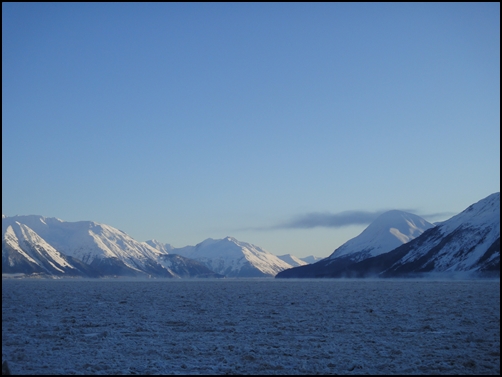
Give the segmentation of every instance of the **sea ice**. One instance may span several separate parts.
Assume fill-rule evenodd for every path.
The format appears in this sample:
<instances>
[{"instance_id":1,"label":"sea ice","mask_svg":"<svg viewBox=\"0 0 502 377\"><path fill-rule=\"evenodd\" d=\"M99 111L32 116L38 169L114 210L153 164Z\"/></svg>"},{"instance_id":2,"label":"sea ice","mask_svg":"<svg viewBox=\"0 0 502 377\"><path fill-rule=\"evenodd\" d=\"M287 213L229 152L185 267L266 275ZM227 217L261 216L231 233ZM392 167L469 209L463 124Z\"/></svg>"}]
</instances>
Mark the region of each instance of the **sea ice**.
<instances>
[{"instance_id":1,"label":"sea ice","mask_svg":"<svg viewBox=\"0 0 502 377\"><path fill-rule=\"evenodd\" d=\"M316 280L234 279L129 281L120 279L106 280L63 279L59 280L2 279L2 362L7 360L11 373L17 374L362 374L500 374L500 281L345 280L327 279Z\"/></svg>"}]
</instances>

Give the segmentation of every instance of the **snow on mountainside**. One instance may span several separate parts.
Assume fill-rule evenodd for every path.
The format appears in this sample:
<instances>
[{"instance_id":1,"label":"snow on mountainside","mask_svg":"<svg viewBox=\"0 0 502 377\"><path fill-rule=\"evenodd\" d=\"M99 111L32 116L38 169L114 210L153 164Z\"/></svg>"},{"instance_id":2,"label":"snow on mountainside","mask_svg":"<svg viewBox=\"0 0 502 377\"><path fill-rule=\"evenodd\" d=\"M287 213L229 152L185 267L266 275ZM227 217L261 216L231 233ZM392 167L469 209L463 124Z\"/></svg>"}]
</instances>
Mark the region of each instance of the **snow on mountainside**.
<instances>
[{"instance_id":1,"label":"snow on mountainside","mask_svg":"<svg viewBox=\"0 0 502 377\"><path fill-rule=\"evenodd\" d=\"M159 251L166 254L171 253L174 248L169 244L166 243L166 244L160 242L154 239L143 242L150 246Z\"/></svg>"},{"instance_id":2,"label":"snow on mountainside","mask_svg":"<svg viewBox=\"0 0 502 377\"><path fill-rule=\"evenodd\" d=\"M376 256L384 254L414 239L419 236L425 231L435 226L419 216L399 210L392 210L384 213L376 219L359 235L351 239L336 249L329 257L308 265L296 267L291 270L282 272L276 277L310 277L327 276L338 271L342 271L352 264Z\"/></svg>"},{"instance_id":3,"label":"snow on mountainside","mask_svg":"<svg viewBox=\"0 0 502 377\"><path fill-rule=\"evenodd\" d=\"M238 241L230 237L220 240L208 239L194 247L190 246L175 249L171 245L152 240L145 242L138 242L125 233L111 226L90 221L68 222L55 218L32 215L8 217L3 216L2 221L3 234L2 257L2 273L34 273L91 276L107 276L114 275L162 277L220 277L224 275L238 277L274 276L276 273L292 266L266 251L256 246Z\"/></svg>"},{"instance_id":4,"label":"snow on mountainside","mask_svg":"<svg viewBox=\"0 0 502 377\"><path fill-rule=\"evenodd\" d=\"M321 257L318 257L311 255L306 257L300 258L300 259L308 264L311 264L319 261L325 258Z\"/></svg>"},{"instance_id":5,"label":"snow on mountainside","mask_svg":"<svg viewBox=\"0 0 502 377\"><path fill-rule=\"evenodd\" d=\"M460 213L447 220L437 224L442 234L445 235L461 228L479 228L494 227L500 229L500 192L491 195L471 205Z\"/></svg>"},{"instance_id":6,"label":"snow on mountainside","mask_svg":"<svg viewBox=\"0 0 502 377\"><path fill-rule=\"evenodd\" d=\"M22 268L32 272L37 272L63 274L69 270L76 270L74 266L65 258L65 256L51 246L27 226L16 221L5 226L2 243L2 265L6 271L15 271L15 265L20 262L22 263Z\"/></svg>"},{"instance_id":7,"label":"snow on mountainside","mask_svg":"<svg viewBox=\"0 0 502 377\"><path fill-rule=\"evenodd\" d=\"M2 250L2 258L18 254L17 261L22 265L33 263L24 255L20 254L19 249L26 249L23 245L28 243L30 247L42 250L42 254L47 257L45 262L50 264L56 251L69 261L70 266L77 268L82 275L89 276L123 275L136 276L145 276L152 275L166 277L173 277L177 276L168 269L163 267L157 260L163 253L148 245L134 240L124 232L110 226L89 221L71 222L66 222L56 218L46 218L41 216L31 215L25 216L3 217L2 222L3 239ZM25 235L29 235L28 241L14 240L11 229L15 229L17 223ZM18 267L25 272L30 269ZM6 269L2 264L2 271L6 273Z\"/></svg>"},{"instance_id":8,"label":"snow on mountainside","mask_svg":"<svg viewBox=\"0 0 502 377\"><path fill-rule=\"evenodd\" d=\"M495 193L472 205L459 214L446 221L439 223L437 227L420 238L420 242L410 243L408 248L402 248L401 253L406 253L383 273L388 275L412 272L446 272L469 271L499 271L500 257L500 193Z\"/></svg>"},{"instance_id":9,"label":"snow on mountainside","mask_svg":"<svg viewBox=\"0 0 502 377\"><path fill-rule=\"evenodd\" d=\"M122 231L107 225L90 221L66 222L59 219L33 216L18 216L7 219L17 221L26 225L52 246L66 255L74 257L88 264L92 264L94 260L112 258L120 260L128 267L134 270L141 270L149 259L154 260L162 253L148 245L135 240Z\"/></svg>"},{"instance_id":10,"label":"snow on mountainside","mask_svg":"<svg viewBox=\"0 0 502 377\"><path fill-rule=\"evenodd\" d=\"M279 272L292 266L265 250L257 246L247 243L239 241L231 237L216 240L210 238L194 246L189 246L178 249L173 249L172 252L178 254L200 261L213 271L228 277L259 277L274 276Z\"/></svg>"},{"instance_id":11,"label":"snow on mountainside","mask_svg":"<svg viewBox=\"0 0 502 377\"><path fill-rule=\"evenodd\" d=\"M308 263L301 259L290 254L286 254L284 255L278 256L278 258L289 264L294 267L308 264Z\"/></svg>"},{"instance_id":12,"label":"snow on mountainside","mask_svg":"<svg viewBox=\"0 0 502 377\"><path fill-rule=\"evenodd\" d=\"M360 234L354 238L348 241L334 251L328 258L332 260L349 255L352 261L357 261L385 253L392 250L401 245L406 243L419 236L426 230L435 226L419 216L399 210L392 210L384 213L376 219Z\"/></svg>"},{"instance_id":13,"label":"snow on mountainside","mask_svg":"<svg viewBox=\"0 0 502 377\"><path fill-rule=\"evenodd\" d=\"M341 277L356 277L379 276L383 277L412 276L425 273L439 273L447 277L449 273L467 272L472 276L483 276L500 275L500 193L495 193L475 203L459 214L426 230L422 234L408 242L390 251L359 260L350 258L351 253L336 257L336 250L333 254L334 258L327 258L311 265L297 267L280 273L275 277L282 278Z\"/></svg>"},{"instance_id":14,"label":"snow on mountainside","mask_svg":"<svg viewBox=\"0 0 502 377\"><path fill-rule=\"evenodd\" d=\"M184 257L180 255L176 254L167 254L159 257L158 262L165 268L174 273L177 277L186 278L198 278L202 277L209 278L223 278L224 276L220 274L214 272L208 268L202 263L193 259Z\"/></svg>"}]
</instances>

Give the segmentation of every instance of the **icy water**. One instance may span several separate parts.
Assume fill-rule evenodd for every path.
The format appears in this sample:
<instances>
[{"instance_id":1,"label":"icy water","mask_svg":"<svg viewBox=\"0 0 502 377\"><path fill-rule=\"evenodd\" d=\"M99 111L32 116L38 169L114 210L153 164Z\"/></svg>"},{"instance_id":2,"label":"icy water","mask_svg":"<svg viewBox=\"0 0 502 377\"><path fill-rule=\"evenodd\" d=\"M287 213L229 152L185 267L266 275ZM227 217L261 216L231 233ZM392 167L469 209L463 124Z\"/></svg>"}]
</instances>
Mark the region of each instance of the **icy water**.
<instances>
[{"instance_id":1,"label":"icy water","mask_svg":"<svg viewBox=\"0 0 502 377\"><path fill-rule=\"evenodd\" d=\"M292 280L252 279L136 281L110 280L33 280L3 279L2 284L2 360L7 360L12 374L392 374L500 374L500 281L325 280Z\"/></svg>"}]
</instances>

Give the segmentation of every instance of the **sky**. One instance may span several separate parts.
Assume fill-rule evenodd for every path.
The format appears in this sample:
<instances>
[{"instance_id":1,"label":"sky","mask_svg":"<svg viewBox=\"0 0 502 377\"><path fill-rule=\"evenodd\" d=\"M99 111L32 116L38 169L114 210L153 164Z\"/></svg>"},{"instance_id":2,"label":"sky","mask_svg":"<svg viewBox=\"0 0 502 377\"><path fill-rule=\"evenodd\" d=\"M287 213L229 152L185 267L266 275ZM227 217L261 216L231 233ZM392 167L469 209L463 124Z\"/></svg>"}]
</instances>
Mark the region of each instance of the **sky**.
<instances>
[{"instance_id":1,"label":"sky","mask_svg":"<svg viewBox=\"0 0 502 377\"><path fill-rule=\"evenodd\" d=\"M116 227L140 242L152 239L180 247L229 236L261 247L274 254L325 257L360 232L384 210L399 209L417 214L432 222L445 220L500 189L500 3L145 3L2 3L2 213L8 216L33 214L70 221L90 220Z\"/></svg>"}]
</instances>

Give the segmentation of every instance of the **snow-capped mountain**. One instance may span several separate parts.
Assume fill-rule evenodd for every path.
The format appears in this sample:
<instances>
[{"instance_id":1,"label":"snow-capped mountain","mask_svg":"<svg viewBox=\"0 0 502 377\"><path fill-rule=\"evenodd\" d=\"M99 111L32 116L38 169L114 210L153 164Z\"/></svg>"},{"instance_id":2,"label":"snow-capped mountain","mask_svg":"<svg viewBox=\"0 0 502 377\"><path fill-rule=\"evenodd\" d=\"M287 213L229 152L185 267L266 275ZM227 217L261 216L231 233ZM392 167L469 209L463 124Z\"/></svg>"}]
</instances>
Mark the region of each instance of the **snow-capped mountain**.
<instances>
[{"instance_id":1,"label":"snow-capped mountain","mask_svg":"<svg viewBox=\"0 0 502 377\"><path fill-rule=\"evenodd\" d=\"M388 277L395 276L408 276L419 273L432 272L444 273L453 272L492 272L500 274L500 193L495 193L470 206L459 214L426 230L419 236L387 252L381 252L363 259L351 259L352 253L337 254L339 250L345 251L344 244L328 258L308 266L303 266L284 271L278 274L277 278L290 277L353 277L376 276ZM397 228L403 234L403 229Z\"/></svg>"},{"instance_id":2,"label":"snow-capped mountain","mask_svg":"<svg viewBox=\"0 0 502 377\"><path fill-rule=\"evenodd\" d=\"M154 239L146 241L144 243L165 254L171 253L174 248L169 244L165 243L165 244L158 241Z\"/></svg>"},{"instance_id":3,"label":"snow-capped mountain","mask_svg":"<svg viewBox=\"0 0 502 377\"><path fill-rule=\"evenodd\" d=\"M107 225L90 221L66 222L59 219L32 215L8 217L3 216L2 221L3 238L2 247L2 272L42 273L52 275L106 276L113 275L169 277L179 277L220 276L194 260L167 255L166 251L160 251L146 243L137 241L122 231ZM163 245L163 250L167 250L169 245Z\"/></svg>"},{"instance_id":4,"label":"snow-capped mountain","mask_svg":"<svg viewBox=\"0 0 502 377\"><path fill-rule=\"evenodd\" d=\"M396 250L395 255L401 257L382 272L382 275L389 276L401 275L407 273L475 271L477 272L500 271L500 193L495 193L472 205L459 214L439 224L414 242Z\"/></svg>"},{"instance_id":5,"label":"snow-capped mountain","mask_svg":"<svg viewBox=\"0 0 502 377\"><path fill-rule=\"evenodd\" d=\"M110 226L90 221L68 222L58 219L32 215L8 217L2 214L2 273L39 273L48 275L75 276L102 276L117 275L167 277L218 277L224 275L230 277L327 277L400 276L428 272L491 272L500 275L500 193L495 193L469 207L459 214L446 221L433 225L418 216L400 211L389 211L378 218L360 234L335 250L329 257L308 265L300 259L288 254L278 257L257 246L228 237L221 239L208 239L196 245L177 248L156 241L138 242L124 232Z\"/></svg>"},{"instance_id":6,"label":"snow-capped mountain","mask_svg":"<svg viewBox=\"0 0 502 377\"><path fill-rule=\"evenodd\" d=\"M419 216L407 212L396 210L392 210L384 213L372 222L362 233L346 242L335 250L329 257L299 269L283 272L279 277L305 273L310 274L333 273L344 269L351 264L369 258L386 253L405 243L419 236L425 231L435 226Z\"/></svg>"},{"instance_id":7,"label":"snow-capped mountain","mask_svg":"<svg viewBox=\"0 0 502 377\"><path fill-rule=\"evenodd\" d=\"M231 237L227 237L223 239L213 239L209 238L195 246L189 246L182 248L173 249L172 253L178 254L201 262L214 272L230 277L273 277L280 271L291 268L292 266L269 252L257 246L247 243L239 241Z\"/></svg>"},{"instance_id":8,"label":"snow-capped mountain","mask_svg":"<svg viewBox=\"0 0 502 377\"><path fill-rule=\"evenodd\" d=\"M376 219L360 234L342 245L331 254L327 259L334 260L343 257L348 257L353 261L358 261L385 253L412 240L419 236L426 230L435 226L419 216L407 212L396 210L392 210L384 213Z\"/></svg>"},{"instance_id":9,"label":"snow-capped mountain","mask_svg":"<svg viewBox=\"0 0 502 377\"><path fill-rule=\"evenodd\" d=\"M158 261L163 267L174 273L176 277L185 278L224 278L225 276L214 272L207 267L202 263L196 260L189 258L187 258L177 254L167 254L159 256Z\"/></svg>"},{"instance_id":10,"label":"snow-capped mountain","mask_svg":"<svg viewBox=\"0 0 502 377\"><path fill-rule=\"evenodd\" d=\"M54 274L59 275L65 274L72 275L80 275L81 271L63 254L58 251L27 226L18 222L14 222L5 226L3 230L2 251L2 272L20 272ZM2 217L3 221L6 218Z\"/></svg>"},{"instance_id":11,"label":"snow-capped mountain","mask_svg":"<svg viewBox=\"0 0 502 377\"><path fill-rule=\"evenodd\" d=\"M321 257L319 257L311 255L306 257L300 258L300 259L308 264L311 264L319 261L325 258Z\"/></svg>"},{"instance_id":12,"label":"snow-capped mountain","mask_svg":"<svg viewBox=\"0 0 502 377\"><path fill-rule=\"evenodd\" d=\"M297 257L290 254L285 254L277 257L282 260L292 266L295 267L308 264L308 262L306 262L303 260Z\"/></svg>"},{"instance_id":13,"label":"snow-capped mountain","mask_svg":"<svg viewBox=\"0 0 502 377\"><path fill-rule=\"evenodd\" d=\"M68 222L55 218L32 215L26 216L2 217L3 238L2 251L2 273L40 273L48 275L105 276L115 275L162 277L243 277L274 276L276 273L292 266L270 253L256 246L228 237L222 240L209 239L197 245L178 248L152 240L144 242L138 242L124 232L110 226L90 221Z\"/></svg>"},{"instance_id":14,"label":"snow-capped mountain","mask_svg":"<svg viewBox=\"0 0 502 377\"><path fill-rule=\"evenodd\" d=\"M161 266L156 260L162 253L146 244L136 241L125 233L110 226L90 221L68 222L55 218L47 218L40 216L22 216L8 217L3 219L3 229L15 223L22 224L38 235L42 240L61 253L78 260L96 269L100 274L113 275L136 275L153 274L168 277L174 277L173 273Z\"/></svg>"}]
</instances>

